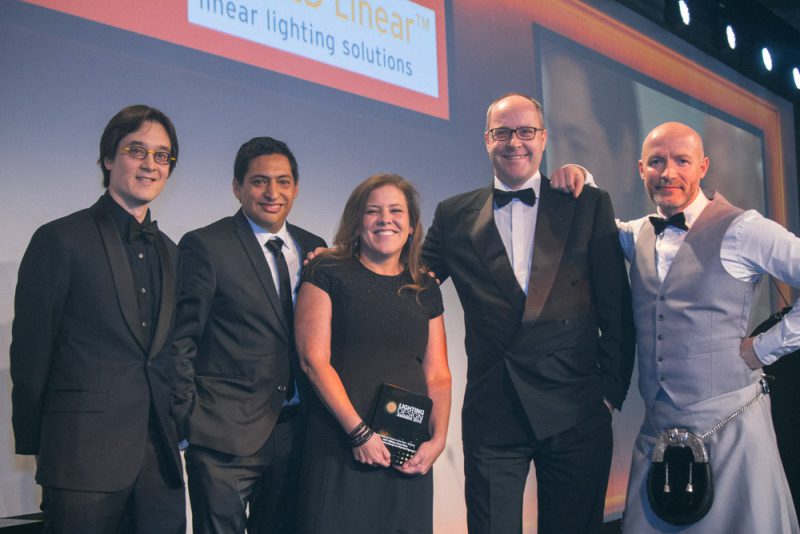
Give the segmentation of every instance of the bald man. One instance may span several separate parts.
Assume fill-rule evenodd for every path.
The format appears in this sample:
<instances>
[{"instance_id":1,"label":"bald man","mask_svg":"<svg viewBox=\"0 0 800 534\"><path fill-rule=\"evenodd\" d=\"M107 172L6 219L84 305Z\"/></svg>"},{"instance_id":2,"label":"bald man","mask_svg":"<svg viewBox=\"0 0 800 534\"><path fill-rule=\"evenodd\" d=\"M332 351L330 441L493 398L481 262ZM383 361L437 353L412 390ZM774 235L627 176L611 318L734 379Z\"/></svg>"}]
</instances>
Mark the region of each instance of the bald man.
<instances>
[{"instance_id":1,"label":"bald man","mask_svg":"<svg viewBox=\"0 0 800 534\"><path fill-rule=\"evenodd\" d=\"M751 339L746 333L755 286L766 273L796 288L800 285L800 238L753 210L744 211L732 205L718 192L706 196L699 186L710 166L699 134L683 123L667 122L650 131L643 144L639 170L645 189L657 208L658 214L618 225L622 247L629 263L638 348L640 392L646 405L646 415L634 447L624 522L625 533L677 532L688 533L729 532L800 533L787 482L780 461L761 369L800 348L800 299L779 324ZM580 195L582 184L555 177L552 187ZM713 499L709 510L704 473L704 454L713 479Z\"/></svg>"},{"instance_id":2,"label":"bald man","mask_svg":"<svg viewBox=\"0 0 800 534\"><path fill-rule=\"evenodd\" d=\"M638 347L639 386L647 411L635 444L623 526L626 533L673 532L729 532L798 533L798 522L779 457L761 367L800 348L800 305L782 319L781 323L753 339L746 336L754 290L762 275L768 274L792 286L800 287L800 238L753 210L744 211L732 205L719 193L704 194L699 186L710 165L699 134L685 124L670 122L656 127L644 140L639 168L641 178L658 214L619 225L621 243L629 264ZM706 449L713 483L713 504L704 515L705 478L702 446ZM648 495L648 474L652 477Z\"/></svg>"}]
</instances>

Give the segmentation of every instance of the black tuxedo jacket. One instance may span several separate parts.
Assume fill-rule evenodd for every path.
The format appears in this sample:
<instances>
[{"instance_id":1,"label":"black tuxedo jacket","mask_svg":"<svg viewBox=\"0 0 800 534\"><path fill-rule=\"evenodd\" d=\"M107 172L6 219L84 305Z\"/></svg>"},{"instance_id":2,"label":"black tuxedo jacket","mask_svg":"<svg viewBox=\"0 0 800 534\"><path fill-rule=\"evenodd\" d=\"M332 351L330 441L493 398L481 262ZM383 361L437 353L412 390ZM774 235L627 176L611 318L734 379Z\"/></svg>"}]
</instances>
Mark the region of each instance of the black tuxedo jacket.
<instances>
[{"instance_id":1,"label":"black tuxedo jacket","mask_svg":"<svg viewBox=\"0 0 800 534\"><path fill-rule=\"evenodd\" d=\"M182 472L174 423L170 414L170 358L162 350L170 334L174 314L176 245L160 232L155 241L161 265L161 301L152 344L140 323L133 277L119 233L111 215L101 200L91 207L44 225L35 232L21 262L17 286L11 350L13 422L17 454L39 454L36 482L48 487L94 491L118 491L133 483L143 461L151 404L160 430L169 447L165 463L174 486L182 485Z\"/></svg>"},{"instance_id":2,"label":"black tuxedo jacket","mask_svg":"<svg viewBox=\"0 0 800 534\"><path fill-rule=\"evenodd\" d=\"M241 209L236 214L184 235L179 245L179 282L175 334L171 350L176 362L174 404L179 433L193 444L242 457L255 453L267 440L282 408L290 375L290 366L297 366L294 340L282 309L261 244L257 240ZM289 232L300 247L301 259L309 251L326 244L321 238L293 225L288 225ZM309 392L301 372L295 372L303 396Z\"/></svg>"},{"instance_id":3,"label":"black tuxedo jacket","mask_svg":"<svg viewBox=\"0 0 800 534\"><path fill-rule=\"evenodd\" d=\"M494 220L491 186L448 199L439 205L424 244L424 261L442 281L451 276L464 310L468 375L462 418L464 441L481 444L509 444L531 439L531 431L541 440L566 430L601 410L603 396L619 408L628 390L634 358L634 339L629 286L608 193L590 187L577 199L551 190L547 178L542 179L528 296L519 287Z\"/></svg>"}]
</instances>

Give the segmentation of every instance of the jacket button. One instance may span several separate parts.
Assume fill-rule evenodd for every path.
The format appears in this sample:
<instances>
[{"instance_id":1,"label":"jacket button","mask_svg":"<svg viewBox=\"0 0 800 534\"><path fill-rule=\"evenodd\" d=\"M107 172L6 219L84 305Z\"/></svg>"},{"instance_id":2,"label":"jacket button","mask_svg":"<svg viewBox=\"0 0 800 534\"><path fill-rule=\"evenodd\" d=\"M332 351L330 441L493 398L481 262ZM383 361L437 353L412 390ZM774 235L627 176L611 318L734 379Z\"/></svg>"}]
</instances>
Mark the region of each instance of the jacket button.
<instances>
[{"instance_id":1,"label":"jacket button","mask_svg":"<svg viewBox=\"0 0 800 534\"><path fill-rule=\"evenodd\" d=\"M663 314L659 314L657 318L659 322L664 320L664 316Z\"/></svg>"},{"instance_id":2,"label":"jacket button","mask_svg":"<svg viewBox=\"0 0 800 534\"><path fill-rule=\"evenodd\" d=\"M666 298L662 295L663 296L659 296L658 299L660 301L664 301L665 299Z\"/></svg>"},{"instance_id":3,"label":"jacket button","mask_svg":"<svg viewBox=\"0 0 800 534\"><path fill-rule=\"evenodd\" d=\"M280 384L277 388L279 392L285 392L286 390L286 385Z\"/></svg>"},{"instance_id":4,"label":"jacket button","mask_svg":"<svg viewBox=\"0 0 800 534\"><path fill-rule=\"evenodd\" d=\"M664 336L660 334L658 335L657 336L657 340L659 340L659 341L664 339Z\"/></svg>"}]
</instances>

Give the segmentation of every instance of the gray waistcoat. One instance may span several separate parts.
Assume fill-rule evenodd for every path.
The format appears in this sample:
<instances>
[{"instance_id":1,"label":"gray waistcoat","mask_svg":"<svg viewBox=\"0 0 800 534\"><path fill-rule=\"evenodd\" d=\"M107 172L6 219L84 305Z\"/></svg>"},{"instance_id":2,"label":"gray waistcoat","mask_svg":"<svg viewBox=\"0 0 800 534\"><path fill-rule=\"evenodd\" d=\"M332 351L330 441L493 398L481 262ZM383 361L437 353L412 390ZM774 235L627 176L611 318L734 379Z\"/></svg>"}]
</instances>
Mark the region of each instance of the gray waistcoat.
<instances>
[{"instance_id":1,"label":"gray waistcoat","mask_svg":"<svg viewBox=\"0 0 800 534\"><path fill-rule=\"evenodd\" d=\"M729 203L717 193L685 237L663 282L659 281L655 260L655 236L652 225L645 223L638 235L630 272L634 311L637 332L640 391L647 406L652 404L660 387L680 409L696 402L739 389L757 380L761 373L750 369L739 356L740 341L745 336L755 284L737 280L725 271L719 258L722 238L732 222L742 211Z\"/></svg>"}]
</instances>

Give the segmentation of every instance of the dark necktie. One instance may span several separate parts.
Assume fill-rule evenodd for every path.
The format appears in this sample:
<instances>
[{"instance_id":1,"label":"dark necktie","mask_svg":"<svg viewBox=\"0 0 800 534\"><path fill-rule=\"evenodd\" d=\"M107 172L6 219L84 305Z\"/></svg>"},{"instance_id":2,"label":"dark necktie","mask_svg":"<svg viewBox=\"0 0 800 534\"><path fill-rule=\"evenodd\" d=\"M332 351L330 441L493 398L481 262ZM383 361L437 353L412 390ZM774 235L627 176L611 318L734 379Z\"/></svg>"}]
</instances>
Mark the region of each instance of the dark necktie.
<instances>
[{"instance_id":1,"label":"dark necktie","mask_svg":"<svg viewBox=\"0 0 800 534\"><path fill-rule=\"evenodd\" d=\"M269 239L265 245L275 258L278 274L278 284L279 294L286 321L291 335L293 328L293 294L288 266L282 251L283 244L283 240L277 236ZM291 400L294 396L295 392L295 382L293 368L290 373L289 384L285 397L287 401Z\"/></svg>"},{"instance_id":2,"label":"dark necktie","mask_svg":"<svg viewBox=\"0 0 800 534\"><path fill-rule=\"evenodd\" d=\"M685 221L685 217L683 212L679 212L666 219L664 218L654 216L650 216L649 219L654 228L655 234L658 235L664 232L667 226L671 226L688 231L688 228Z\"/></svg>"},{"instance_id":3,"label":"dark necktie","mask_svg":"<svg viewBox=\"0 0 800 534\"><path fill-rule=\"evenodd\" d=\"M529 206L535 205L536 197L534 190L530 188L513 191L504 191L497 189L493 189L493 198L495 203L498 208L501 208L510 203L512 199L516 198Z\"/></svg>"},{"instance_id":4,"label":"dark necktie","mask_svg":"<svg viewBox=\"0 0 800 534\"><path fill-rule=\"evenodd\" d=\"M131 219L130 224L128 239L131 243L140 237L144 236L151 244L155 239L158 232L157 222L153 221L145 223L140 223L133 219Z\"/></svg>"},{"instance_id":5,"label":"dark necktie","mask_svg":"<svg viewBox=\"0 0 800 534\"><path fill-rule=\"evenodd\" d=\"M278 276L277 287L287 324L291 331L293 324L293 299L290 275L286 261L282 251L283 241L278 237L272 237L265 245L269 251L273 254L277 266Z\"/></svg>"}]
</instances>

